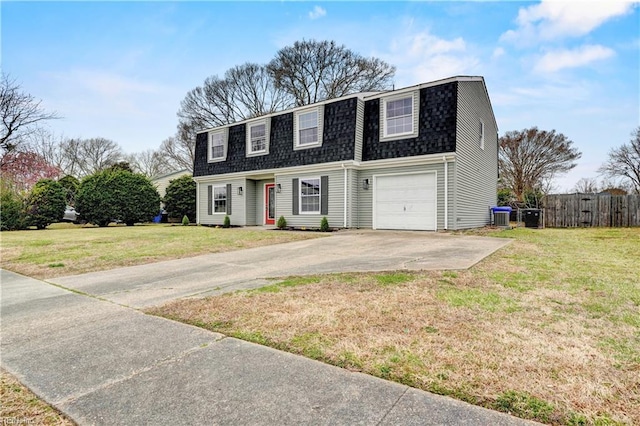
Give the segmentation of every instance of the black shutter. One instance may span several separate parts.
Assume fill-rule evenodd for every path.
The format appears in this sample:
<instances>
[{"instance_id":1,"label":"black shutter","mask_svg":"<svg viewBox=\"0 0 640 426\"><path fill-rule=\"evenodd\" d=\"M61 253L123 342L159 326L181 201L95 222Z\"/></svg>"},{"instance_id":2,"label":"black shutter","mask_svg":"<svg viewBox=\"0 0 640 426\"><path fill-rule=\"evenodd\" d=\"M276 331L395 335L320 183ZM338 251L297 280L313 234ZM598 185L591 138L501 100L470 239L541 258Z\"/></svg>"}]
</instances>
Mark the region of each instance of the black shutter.
<instances>
[{"instance_id":1,"label":"black shutter","mask_svg":"<svg viewBox=\"0 0 640 426\"><path fill-rule=\"evenodd\" d=\"M296 178L292 180L292 203L293 209L292 214L294 215L298 215L299 213L299 180L300 179Z\"/></svg>"},{"instance_id":2,"label":"black shutter","mask_svg":"<svg viewBox=\"0 0 640 426\"><path fill-rule=\"evenodd\" d=\"M207 188L207 195L208 215L212 215L213 213L213 189L212 185L209 185Z\"/></svg>"},{"instance_id":3,"label":"black shutter","mask_svg":"<svg viewBox=\"0 0 640 426\"><path fill-rule=\"evenodd\" d=\"M227 183L226 188L226 212L227 216L232 214L232 185Z\"/></svg>"},{"instance_id":4,"label":"black shutter","mask_svg":"<svg viewBox=\"0 0 640 426\"><path fill-rule=\"evenodd\" d=\"M321 208L320 212L323 216L328 214L328 176L321 176Z\"/></svg>"}]
</instances>

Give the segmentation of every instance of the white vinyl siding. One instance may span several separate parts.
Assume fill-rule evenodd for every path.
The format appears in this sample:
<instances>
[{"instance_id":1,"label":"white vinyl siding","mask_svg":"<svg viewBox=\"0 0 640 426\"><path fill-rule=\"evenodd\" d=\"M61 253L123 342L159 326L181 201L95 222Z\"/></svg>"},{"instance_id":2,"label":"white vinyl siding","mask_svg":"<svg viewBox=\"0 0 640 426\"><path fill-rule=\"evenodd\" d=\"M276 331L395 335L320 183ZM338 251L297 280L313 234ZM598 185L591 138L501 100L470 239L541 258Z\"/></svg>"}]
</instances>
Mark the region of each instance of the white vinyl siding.
<instances>
[{"instance_id":1,"label":"white vinyl siding","mask_svg":"<svg viewBox=\"0 0 640 426\"><path fill-rule=\"evenodd\" d=\"M227 147L228 129L224 127L224 129L213 131L209 133L208 156L208 161L211 162L225 161L227 153Z\"/></svg>"},{"instance_id":2,"label":"white vinyl siding","mask_svg":"<svg viewBox=\"0 0 640 426\"><path fill-rule=\"evenodd\" d=\"M450 229L459 229L481 227L487 225L490 221L490 207L496 205L497 199L497 130L490 103L485 90L483 83L479 81L460 81L458 85L458 117L456 131L457 138L456 145L456 152L457 156L455 182L455 221L451 224ZM483 123L484 137L484 150L480 144L480 123Z\"/></svg>"},{"instance_id":3,"label":"white vinyl siding","mask_svg":"<svg viewBox=\"0 0 640 426\"><path fill-rule=\"evenodd\" d=\"M224 190L227 197L225 200L225 209L229 209L229 195L231 198L231 214L229 214L232 225L243 226L247 225L245 214L246 205L245 198L251 191L247 188L245 178L229 180L216 180L201 182L197 183L197 195L198 223L205 225L222 225L226 215L226 211L216 213L215 210L214 188L220 188L221 193ZM243 187L243 195L238 195L238 187ZM221 204L222 199L218 198L218 209L222 208ZM227 185L231 185L229 193L226 193ZM209 191L211 191L211 200L209 200Z\"/></svg>"},{"instance_id":4,"label":"white vinyl siding","mask_svg":"<svg viewBox=\"0 0 640 426\"><path fill-rule=\"evenodd\" d=\"M405 94L391 96L380 100L381 114L381 131L380 140L390 140L414 137L418 136L418 102L419 96L418 92L403 93Z\"/></svg>"},{"instance_id":5,"label":"white vinyl siding","mask_svg":"<svg viewBox=\"0 0 640 426\"><path fill-rule=\"evenodd\" d=\"M340 168L331 170L314 171L314 175L296 173L280 174L276 176L275 183L281 185L281 192L276 195L276 201L277 218L284 216L289 226L298 227L319 228L322 217L326 216L330 227L335 228L341 228L344 224L344 170ZM309 177L323 177L326 176L328 181L327 196L327 214L293 214L293 179L298 179L298 182ZM321 203L320 209L324 208Z\"/></svg>"},{"instance_id":6,"label":"white vinyl siding","mask_svg":"<svg viewBox=\"0 0 640 426\"><path fill-rule=\"evenodd\" d=\"M246 128L246 152L248 157L268 154L269 150L269 144L270 122L269 118L263 120L255 121L247 123Z\"/></svg>"},{"instance_id":7,"label":"white vinyl siding","mask_svg":"<svg viewBox=\"0 0 640 426\"><path fill-rule=\"evenodd\" d=\"M256 200L256 182L252 180L247 179L245 182L245 190L244 192L246 216L246 225L250 226L251 225L262 224L256 221L256 211L257 207Z\"/></svg>"},{"instance_id":8,"label":"white vinyl siding","mask_svg":"<svg viewBox=\"0 0 640 426\"><path fill-rule=\"evenodd\" d=\"M317 107L294 112L294 150L311 148L321 146L322 144L323 120L323 112L324 110L322 106Z\"/></svg>"}]
</instances>

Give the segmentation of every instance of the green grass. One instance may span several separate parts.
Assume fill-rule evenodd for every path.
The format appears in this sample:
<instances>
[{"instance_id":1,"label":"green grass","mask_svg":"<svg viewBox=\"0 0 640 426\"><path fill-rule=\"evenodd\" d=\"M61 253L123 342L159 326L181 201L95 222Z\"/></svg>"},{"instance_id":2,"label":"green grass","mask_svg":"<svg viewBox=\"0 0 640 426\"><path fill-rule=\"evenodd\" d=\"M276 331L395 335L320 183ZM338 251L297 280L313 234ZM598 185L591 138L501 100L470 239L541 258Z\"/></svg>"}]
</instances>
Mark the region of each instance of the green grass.
<instances>
[{"instance_id":1,"label":"green grass","mask_svg":"<svg viewBox=\"0 0 640 426\"><path fill-rule=\"evenodd\" d=\"M410 281L414 278L411 274L400 272L394 272L392 273L385 273L376 275L375 279L380 286L391 286L398 285Z\"/></svg>"},{"instance_id":2,"label":"green grass","mask_svg":"<svg viewBox=\"0 0 640 426\"><path fill-rule=\"evenodd\" d=\"M516 229L491 232L491 236L514 239L515 241L466 271L361 273L292 277L265 290L233 294L228 298L215 297L199 301L195 300L156 309L153 313L192 322L199 317L234 319L215 331L300 354L329 363L545 423L565 425L601 425L640 424L638 376L640 369L640 229Z\"/></svg>"},{"instance_id":3,"label":"green grass","mask_svg":"<svg viewBox=\"0 0 640 426\"><path fill-rule=\"evenodd\" d=\"M242 228L223 229L197 226L141 225L130 227L122 225L101 228L97 227L65 224L54 224L44 230L34 230L2 232L1 267L10 270L38 278L46 278L153 262L158 261L226 251L318 237L322 235L314 233L288 232L274 232L260 229Z\"/></svg>"},{"instance_id":4,"label":"green grass","mask_svg":"<svg viewBox=\"0 0 640 426\"><path fill-rule=\"evenodd\" d=\"M494 404L494 408L500 411L506 412L521 418L530 419L548 423L551 421L551 417L555 411L555 407L547 402L522 392L514 391L507 391L499 396Z\"/></svg>"},{"instance_id":5,"label":"green grass","mask_svg":"<svg viewBox=\"0 0 640 426\"><path fill-rule=\"evenodd\" d=\"M439 289L437 293L438 298L454 307L479 308L490 312L494 312L498 310L502 310L506 312L516 312L519 308L517 304L512 298L506 298L495 292L489 292L478 289L470 288L459 288L450 287Z\"/></svg>"},{"instance_id":6,"label":"green grass","mask_svg":"<svg viewBox=\"0 0 640 426\"><path fill-rule=\"evenodd\" d=\"M251 294L270 293L275 293L279 292L284 289L290 287L294 287L318 282L322 279L317 276L306 276L301 277L292 277L286 278L271 285L265 286L250 290L247 292Z\"/></svg>"}]
</instances>

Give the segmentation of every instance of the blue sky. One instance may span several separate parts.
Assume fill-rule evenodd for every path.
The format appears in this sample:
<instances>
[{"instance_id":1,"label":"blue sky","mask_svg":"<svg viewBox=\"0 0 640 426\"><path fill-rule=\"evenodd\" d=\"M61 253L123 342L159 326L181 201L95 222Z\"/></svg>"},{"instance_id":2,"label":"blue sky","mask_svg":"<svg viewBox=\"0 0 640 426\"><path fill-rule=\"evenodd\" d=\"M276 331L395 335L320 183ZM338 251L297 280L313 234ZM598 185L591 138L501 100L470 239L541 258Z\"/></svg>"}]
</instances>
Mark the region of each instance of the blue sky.
<instances>
[{"instance_id":1,"label":"blue sky","mask_svg":"<svg viewBox=\"0 0 640 426\"><path fill-rule=\"evenodd\" d=\"M595 177L610 148L629 141L631 132L640 124L640 4L613 0L572 2L139 2L0 2L2 71L17 79L24 89L65 118L49 123L55 134L70 137L104 137L114 140L128 153L158 148L162 140L174 134L177 121L176 112L185 94L212 75L222 75L228 68L247 62L266 63L279 49L301 39L332 39L363 55L379 57L398 67L394 84L398 88L456 75L484 75L501 134L510 130L519 130L534 126L563 133L584 153L574 171L556 181L556 190L570 190L580 177Z\"/></svg>"}]
</instances>

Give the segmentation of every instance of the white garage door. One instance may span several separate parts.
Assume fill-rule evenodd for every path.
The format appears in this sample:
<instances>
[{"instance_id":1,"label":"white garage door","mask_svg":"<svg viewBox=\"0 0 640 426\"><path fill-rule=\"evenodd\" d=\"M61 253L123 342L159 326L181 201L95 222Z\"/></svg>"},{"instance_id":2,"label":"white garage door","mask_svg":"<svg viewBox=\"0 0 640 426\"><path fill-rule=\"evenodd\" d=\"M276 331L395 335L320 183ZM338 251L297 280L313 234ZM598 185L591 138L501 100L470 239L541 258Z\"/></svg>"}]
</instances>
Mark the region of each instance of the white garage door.
<instances>
[{"instance_id":1,"label":"white garage door","mask_svg":"<svg viewBox=\"0 0 640 426\"><path fill-rule=\"evenodd\" d=\"M422 174L415 174L384 176L379 176L374 179L374 228L381 229L426 230L436 230L436 173L424 173Z\"/></svg>"}]
</instances>

